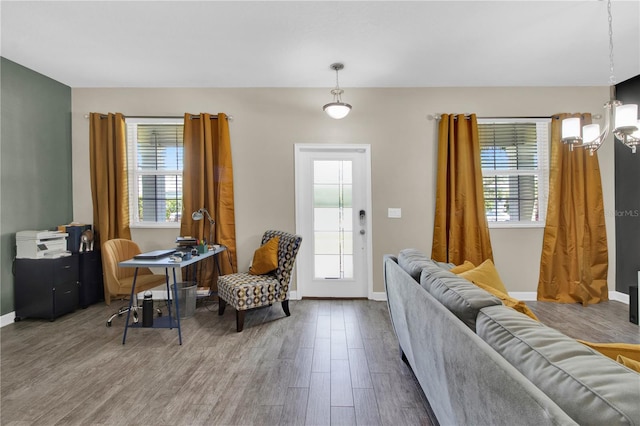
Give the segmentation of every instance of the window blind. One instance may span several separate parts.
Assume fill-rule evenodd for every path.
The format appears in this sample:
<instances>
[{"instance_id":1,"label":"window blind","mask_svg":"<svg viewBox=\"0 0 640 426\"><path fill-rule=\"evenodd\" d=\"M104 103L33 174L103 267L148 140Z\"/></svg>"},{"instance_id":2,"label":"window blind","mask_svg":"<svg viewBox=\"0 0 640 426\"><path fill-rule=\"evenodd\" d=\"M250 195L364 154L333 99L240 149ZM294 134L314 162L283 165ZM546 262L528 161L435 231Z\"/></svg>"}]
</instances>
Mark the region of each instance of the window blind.
<instances>
[{"instance_id":1,"label":"window blind","mask_svg":"<svg viewBox=\"0 0 640 426\"><path fill-rule=\"evenodd\" d=\"M481 154L481 162L487 220L491 222L535 222L543 220L547 205L541 201L541 194L546 201L546 145L548 141L548 121L541 122L531 121L521 122L512 121L508 122L478 122L478 131Z\"/></svg>"},{"instance_id":2,"label":"window blind","mask_svg":"<svg viewBox=\"0 0 640 426\"><path fill-rule=\"evenodd\" d=\"M133 205L137 205L137 216L132 218L132 222L179 222L182 208L182 174L184 157L183 134L183 124L171 123L135 123L127 123L129 151L129 163L133 170L132 180L133 188L131 200Z\"/></svg>"}]
</instances>

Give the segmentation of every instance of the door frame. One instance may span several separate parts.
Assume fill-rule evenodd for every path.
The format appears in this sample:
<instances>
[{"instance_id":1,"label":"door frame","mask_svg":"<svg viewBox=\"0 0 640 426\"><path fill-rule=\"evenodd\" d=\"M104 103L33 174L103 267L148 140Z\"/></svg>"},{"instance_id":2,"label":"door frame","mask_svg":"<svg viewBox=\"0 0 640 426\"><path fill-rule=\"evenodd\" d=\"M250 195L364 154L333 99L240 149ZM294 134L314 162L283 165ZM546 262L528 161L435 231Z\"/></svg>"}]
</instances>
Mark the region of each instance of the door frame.
<instances>
[{"instance_id":1,"label":"door frame","mask_svg":"<svg viewBox=\"0 0 640 426\"><path fill-rule=\"evenodd\" d=\"M364 154L365 194L365 207L368 219L365 224L366 239L365 243L364 270L366 277L367 298L371 300L374 299L373 288L373 281L372 224L373 220L372 209L371 161L371 144L328 144L306 143L294 143L295 193L295 211L296 233L301 235L305 224L301 223L301 219L303 215L302 209L298 200L302 200L302 193L303 189L299 182L302 164L301 157L303 151L332 152L356 152ZM300 268L296 268L296 281L297 287L296 294L290 298L301 299L304 293L304 280L300 271ZM308 245L302 244L299 251L305 250Z\"/></svg>"}]
</instances>

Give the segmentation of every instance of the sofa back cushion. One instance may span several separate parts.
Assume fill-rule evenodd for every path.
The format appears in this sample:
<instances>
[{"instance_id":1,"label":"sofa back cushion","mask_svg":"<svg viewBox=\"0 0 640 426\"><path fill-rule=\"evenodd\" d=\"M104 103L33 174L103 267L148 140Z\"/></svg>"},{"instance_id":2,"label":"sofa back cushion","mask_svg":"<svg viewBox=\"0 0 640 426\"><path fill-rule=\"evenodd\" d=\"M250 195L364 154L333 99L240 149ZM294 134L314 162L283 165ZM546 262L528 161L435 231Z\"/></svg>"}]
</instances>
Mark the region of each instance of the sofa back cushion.
<instances>
[{"instance_id":1,"label":"sofa back cushion","mask_svg":"<svg viewBox=\"0 0 640 426\"><path fill-rule=\"evenodd\" d=\"M488 306L501 305L501 300L470 282L446 270L434 263L424 266L420 279L421 286L450 311L475 332L476 326L476 318L481 308Z\"/></svg>"},{"instance_id":2,"label":"sofa back cushion","mask_svg":"<svg viewBox=\"0 0 640 426\"><path fill-rule=\"evenodd\" d=\"M419 281L422 270L425 265L432 265L433 261L418 249L409 248L401 250L398 256L398 265L408 273L417 282Z\"/></svg>"},{"instance_id":3,"label":"sofa back cushion","mask_svg":"<svg viewBox=\"0 0 640 426\"><path fill-rule=\"evenodd\" d=\"M580 425L601 425L610 424L623 425L640 424L640 375L563 334L511 309L501 306L490 306L482 309L478 316L476 326L478 335L556 403Z\"/></svg>"}]
</instances>

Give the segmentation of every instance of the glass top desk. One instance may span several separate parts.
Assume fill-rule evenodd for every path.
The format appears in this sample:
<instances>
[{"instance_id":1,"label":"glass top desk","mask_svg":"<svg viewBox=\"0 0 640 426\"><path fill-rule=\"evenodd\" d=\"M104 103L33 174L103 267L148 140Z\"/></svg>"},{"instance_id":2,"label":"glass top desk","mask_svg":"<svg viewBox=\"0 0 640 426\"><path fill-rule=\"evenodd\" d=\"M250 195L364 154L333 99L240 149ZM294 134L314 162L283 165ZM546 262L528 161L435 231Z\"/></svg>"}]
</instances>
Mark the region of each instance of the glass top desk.
<instances>
[{"instance_id":1,"label":"glass top desk","mask_svg":"<svg viewBox=\"0 0 640 426\"><path fill-rule=\"evenodd\" d=\"M180 262L172 261L170 256L163 257L158 259L132 259L120 262L119 267L125 267L136 268L133 281L124 332L122 344L125 344L127 333L129 327L140 326L139 323L130 326L130 315L135 293L136 281L138 272L138 268L144 267L149 268L165 268L166 286L167 295L173 294L173 302L168 304L168 315L154 319L153 328L168 328L173 329L175 326L178 330L179 344L182 344L179 309L176 270L190 266L195 266L198 262L217 255L226 250L226 246L214 246L214 248L206 252L193 256L189 259ZM173 304L176 311L175 319L172 318L171 309L171 304ZM169 273L169 269L172 269L173 280L173 284L170 283Z\"/></svg>"}]
</instances>

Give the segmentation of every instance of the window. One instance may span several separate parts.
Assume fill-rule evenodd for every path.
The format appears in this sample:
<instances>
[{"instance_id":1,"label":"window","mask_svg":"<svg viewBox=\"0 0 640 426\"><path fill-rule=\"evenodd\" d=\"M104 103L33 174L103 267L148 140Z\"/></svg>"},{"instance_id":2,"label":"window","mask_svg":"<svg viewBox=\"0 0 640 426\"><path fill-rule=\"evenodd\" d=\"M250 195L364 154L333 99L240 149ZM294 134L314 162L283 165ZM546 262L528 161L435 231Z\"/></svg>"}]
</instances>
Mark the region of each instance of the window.
<instances>
[{"instance_id":1,"label":"window","mask_svg":"<svg viewBox=\"0 0 640 426\"><path fill-rule=\"evenodd\" d=\"M132 227L142 227L146 226L157 227L179 227L182 208L183 143L183 118L157 119L140 119L126 118L127 132L129 185L130 203L130 223Z\"/></svg>"},{"instance_id":2,"label":"window","mask_svg":"<svg viewBox=\"0 0 640 426\"><path fill-rule=\"evenodd\" d=\"M548 153L550 119L478 119L478 125L486 214L490 227L544 226L547 202L548 182Z\"/></svg>"}]
</instances>

